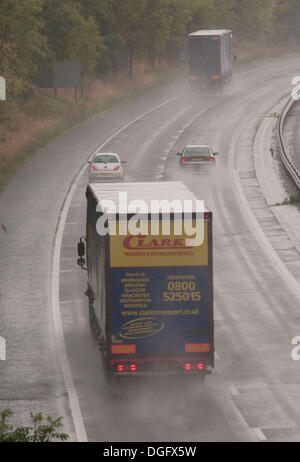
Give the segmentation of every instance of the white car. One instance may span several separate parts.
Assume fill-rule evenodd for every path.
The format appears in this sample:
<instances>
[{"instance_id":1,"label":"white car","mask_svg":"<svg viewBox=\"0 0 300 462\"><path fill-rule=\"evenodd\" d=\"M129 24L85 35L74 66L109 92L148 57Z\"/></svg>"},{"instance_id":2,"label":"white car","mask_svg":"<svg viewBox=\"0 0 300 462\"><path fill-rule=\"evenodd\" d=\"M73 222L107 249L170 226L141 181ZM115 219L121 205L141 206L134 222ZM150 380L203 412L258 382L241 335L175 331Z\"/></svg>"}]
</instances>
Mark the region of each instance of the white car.
<instances>
[{"instance_id":1,"label":"white car","mask_svg":"<svg viewBox=\"0 0 300 462\"><path fill-rule=\"evenodd\" d=\"M109 153L97 152L90 163L89 174L89 181L92 182L113 181L117 181L122 182L124 175L124 169L123 165L126 164L126 161L121 161L118 154L114 153Z\"/></svg>"}]
</instances>

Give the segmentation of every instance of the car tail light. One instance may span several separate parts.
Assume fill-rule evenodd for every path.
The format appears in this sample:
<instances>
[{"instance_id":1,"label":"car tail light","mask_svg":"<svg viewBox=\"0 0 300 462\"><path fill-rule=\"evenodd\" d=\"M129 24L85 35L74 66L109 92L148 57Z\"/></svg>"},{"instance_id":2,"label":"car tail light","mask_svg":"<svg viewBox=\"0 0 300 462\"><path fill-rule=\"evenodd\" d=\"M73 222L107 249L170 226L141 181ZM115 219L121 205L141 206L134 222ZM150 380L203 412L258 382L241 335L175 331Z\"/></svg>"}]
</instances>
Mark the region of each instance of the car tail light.
<instances>
[{"instance_id":1,"label":"car tail light","mask_svg":"<svg viewBox=\"0 0 300 462\"><path fill-rule=\"evenodd\" d=\"M115 166L113 170L115 171L119 170L120 167L119 166Z\"/></svg>"},{"instance_id":2,"label":"car tail light","mask_svg":"<svg viewBox=\"0 0 300 462\"><path fill-rule=\"evenodd\" d=\"M120 364L117 366L118 373L119 372L123 372L124 370L124 365Z\"/></svg>"},{"instance_id":3,"label":"car tail light","mask_svg":"<svg viewBox=\"0 0 300 462\"><path fill-rule=\"evenodd\" d=\"M200 363L197 365L197 369L199 370L203 370L204 366L202 363Z\"/></svg>"},{"instance_id":4,"label":"car tail light","mask_svg":"<svg viewBox=\"0 0 300 462\"><path fill-rule=\"evenodd\" d=\"M181 162L185 162L189 159L186 158L183 158L182 157Z\"/></svg>"},{"instance_id":5,"label":"car tail light","mask_svg":"<svg viewBox=\"0 0 300 462\"><path fill-rule=\"evenodd\" d=\"M186 368L184 369L188 371L191 370L191 368L192 368L190 363L186 363L184 367Z\"/></svg>"},{"instance_id":6,"label":"car tail light","mask_svg":"<svg viewBox=\"0 0 300 462\"><path fill-rule=\"evenodd\" d=\"M135 372L137 368L136 364L131 364L130 366L130 370L133 372Z\"/></svg>"},{"instance_id":7,"label":"car tail light","mask_svg":"<svg viewBox=\"0 0 300 462\"><path fill-rule=\"evenodd\" d=\"M95 166L92 166L92 169L96 171L99 169Z\"/></svg>"},{"instance_id":8,"label":"car tail light","mask_svg":"<svg viewBox=\"0 0 300 462\"><path fill-rule=\"evenodd\" d=\"M219 75L213 75L212 78L213 80L217 80L221 79L221 76Z\"/></svg>"},{"instance_id":9,"label":"car tail light","mask_svg":"<svg viewBox=\"0 0 300 462\"><path fill-rule=\"evenodd\" d=\"M214 157L209 157L209 161L214 161L215 160Z\"/></svg>"}]
</instances>

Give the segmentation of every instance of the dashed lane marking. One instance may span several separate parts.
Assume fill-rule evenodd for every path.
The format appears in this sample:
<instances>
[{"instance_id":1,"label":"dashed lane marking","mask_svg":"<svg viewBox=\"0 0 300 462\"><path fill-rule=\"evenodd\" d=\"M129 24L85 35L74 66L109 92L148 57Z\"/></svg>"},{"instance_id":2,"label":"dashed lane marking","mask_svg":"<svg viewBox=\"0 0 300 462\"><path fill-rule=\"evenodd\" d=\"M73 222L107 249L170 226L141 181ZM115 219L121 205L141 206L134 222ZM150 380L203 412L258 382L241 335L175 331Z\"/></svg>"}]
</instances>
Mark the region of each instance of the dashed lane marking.
<instances>
[{"instance_id":1,"label":"dashed lane marking","mask_svg":"<svg viewBox=\"0 0 300 462\"><path fill-rule=\"evenodd\" d=\"M236 387L234 385L230 385L232 386L229 386L230 393L234 396L238 396L240 394Z\"/></svg>"},{"instance_id":2,"label":"dashed lane marking","mask_svg":"<svg viewBox=\"0 0 300 462\"><path fill-rule=\"evenodd\" d=\"M266 441L267 439L267 438L263 432L260 428L254 428L251 430L253 430L255 434L258 439L258 440L262 441Z\"/></svg>"}]
</instances>

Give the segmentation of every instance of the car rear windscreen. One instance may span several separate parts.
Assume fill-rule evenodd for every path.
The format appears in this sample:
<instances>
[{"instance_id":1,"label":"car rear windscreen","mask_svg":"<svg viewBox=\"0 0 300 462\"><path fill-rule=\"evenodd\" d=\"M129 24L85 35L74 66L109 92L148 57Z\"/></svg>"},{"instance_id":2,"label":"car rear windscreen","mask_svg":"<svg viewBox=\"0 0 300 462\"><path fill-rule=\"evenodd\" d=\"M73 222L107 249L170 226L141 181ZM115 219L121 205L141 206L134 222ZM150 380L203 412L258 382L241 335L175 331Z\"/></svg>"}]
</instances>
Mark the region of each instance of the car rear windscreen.
<instances>
[{"instance_id":1,"label":"car rear windscreen","mask_svg":"<svg viewBox=\"0 0 300 462\"><path fill-rule=\"evenodd\" d=\"M99 155L94 158L93 163L118 163L118 160L116 156L110 155Z\"/></svg>"},{"instance_id":2,"label":"car rear windscreen","mask_svg":"<svg viewBox=\"0 0 300 462\"><path fill-rule=\"evenodd\" d=\"M184 157L198 157L211 156L211 153L208 147L199 147L195 148L189 148L184 151Z\"/></svg>"}]
</instances>

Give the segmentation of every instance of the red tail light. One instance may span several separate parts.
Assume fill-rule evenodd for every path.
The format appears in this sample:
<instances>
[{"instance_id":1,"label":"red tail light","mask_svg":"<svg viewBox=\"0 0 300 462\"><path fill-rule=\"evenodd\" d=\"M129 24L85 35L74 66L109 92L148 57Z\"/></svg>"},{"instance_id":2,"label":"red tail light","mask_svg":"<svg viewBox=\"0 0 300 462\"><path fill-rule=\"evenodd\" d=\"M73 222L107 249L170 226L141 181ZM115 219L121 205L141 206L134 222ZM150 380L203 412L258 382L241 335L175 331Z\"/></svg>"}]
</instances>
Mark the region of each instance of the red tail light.
<instances>
[{"instance_id":1,"label":"red tail light","mask_svg":"<svg viewBox=\"0 0 300 462\"><path fill-rule=\"evenodd\" d=\"M214 157L209 157L209 161L214 161L215 160Z\"/></svg>"},{"instance_id":2,"label":"red tail light","mask_svg":"<svg viewBox=\"0 0 300 462\"><path fill-rule=\"evenodd\" d=\"M99 169L95 166L93 166L92 169L96 171Z\"/></svg>"},{"instance_id":3,"label":"red tail light","mask_svg":"<svg viewBox=\"0 0 300 462\"><path fill-rule=\"evenodd\" d=\"M199 370L203 370L204 367L203 364L199 363L197 366L198 371Z\"/></svg>"},{"instance_id":4,"label":"red tail light","mask_svg":"<svg viewBox=\"0 0 300 462\"><path fill-rule=\"evenodd\" d=\"M186 158L183 158L182 157L181 162L185 162L189 159Z\"/></svg>"},{"instance_id":5,"label":"red tail light","mask_svg":"<svg viewBox=\"0 0 300 462\"><path fill-rule=\"evenodd\" d=\"M119 170L120 167L119 166L115 166L114 168L114 172L115 171Z\"/></svg>"},{"instance_id":6,"label":"red tail light","mask_svg":"<svg viewBox=\"0 0 300 462\"><path fill-rule=\"evenodd\" d=\"M137 370L137 365L134 363L129 364L125 362L126 363L120 363L115 366L118 373L119 372L129 371L134 372Z\"/></svg>"},{"instance_id":7,"label":"red tail light","mask_svg":"<svg viewBox=\"0 0 300 462\"><path fill-rule=\"evenodd\" d=\"M186 368L184 369L188 371L191 370L191 364L190 363L186 363L184 367Z\"/></svg>"}]
</instances>

